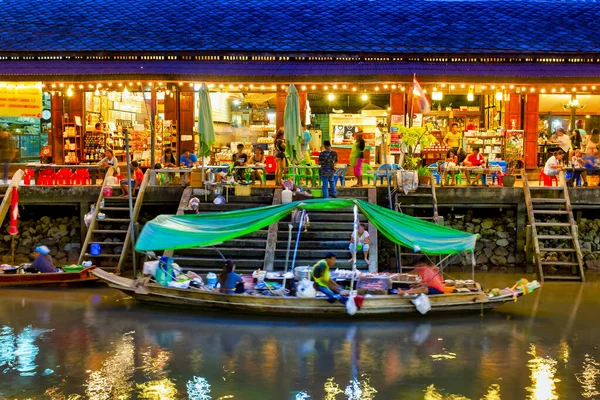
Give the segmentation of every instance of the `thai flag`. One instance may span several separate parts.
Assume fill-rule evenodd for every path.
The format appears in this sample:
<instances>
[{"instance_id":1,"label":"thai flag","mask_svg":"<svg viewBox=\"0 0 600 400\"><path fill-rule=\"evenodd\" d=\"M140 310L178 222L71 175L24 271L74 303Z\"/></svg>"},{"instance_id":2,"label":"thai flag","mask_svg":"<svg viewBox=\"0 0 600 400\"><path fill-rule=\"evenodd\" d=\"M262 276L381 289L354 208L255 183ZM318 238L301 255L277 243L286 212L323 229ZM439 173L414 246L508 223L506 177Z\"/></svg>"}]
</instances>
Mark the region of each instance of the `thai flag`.
<instances>
[{"instance_id":1,"label":"thai flag","mask_svg":"<svg viewBox=\"0 0 600 400\"><path fill-rule=\"evenodd\" d=\"M17 224L19 216L18 205L18 191L16 187L13 187L12 190L11 203L10 220L9 235L15 235L19 234Z\"/></svg>"},{"instance_id":2,"label":"thai flag","mask_svg":"<svg viewBox=\"0 0 600 400\"><path fill-rule=\"evenodd\" d=\"M413 94L421 113L426 113L431 110L429 101L424 93L422 88L415 75L413 78Z\"/></svg>"}]
</instances>

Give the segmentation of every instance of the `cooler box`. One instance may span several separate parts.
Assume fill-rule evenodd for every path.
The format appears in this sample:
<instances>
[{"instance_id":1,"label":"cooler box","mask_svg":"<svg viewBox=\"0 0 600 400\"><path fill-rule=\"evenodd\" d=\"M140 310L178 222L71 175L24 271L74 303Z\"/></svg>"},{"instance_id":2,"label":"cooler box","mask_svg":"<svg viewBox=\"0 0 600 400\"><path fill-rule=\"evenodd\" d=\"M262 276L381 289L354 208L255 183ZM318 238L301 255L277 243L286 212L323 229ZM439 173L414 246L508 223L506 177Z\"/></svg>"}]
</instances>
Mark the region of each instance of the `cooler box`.
<instances>
[{"instance_id":1,"label":"cooler box","mask_svg":"<svg viewBox=\"0 0 600 400\"><path fill-rule=\"evenodd\" d=\"M251 186L249 185L236 185L235 188L235 196L251 196Z\"/></svg>"},{"instance_id":2,"label":"cooler box","mask_svg":"<svg viewBox=\"0 0 600 400\"><path fill-rule=\"evenodd\" d=\"M191 176L190 183L190 187L194 187L198 188L203 187L202 170L203 169L193 169L190 175Z\"/></svg>"}]
</instances>

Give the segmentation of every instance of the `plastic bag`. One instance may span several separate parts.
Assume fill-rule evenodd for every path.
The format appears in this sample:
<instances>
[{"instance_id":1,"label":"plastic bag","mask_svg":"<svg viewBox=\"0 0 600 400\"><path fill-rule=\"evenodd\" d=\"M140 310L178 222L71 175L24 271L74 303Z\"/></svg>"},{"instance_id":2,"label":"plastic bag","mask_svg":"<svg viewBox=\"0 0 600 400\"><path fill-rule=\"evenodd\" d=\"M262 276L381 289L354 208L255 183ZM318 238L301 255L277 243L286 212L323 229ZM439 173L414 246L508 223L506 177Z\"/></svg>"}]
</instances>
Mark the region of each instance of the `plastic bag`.
<instances>
[{"instance_id":1,"label":"plastic bag","mask_svg":"<svg viewBox=\"0 0 600 400\"><path fill-rule=\"evenodd\" d=\"M353 297L351 296L350 296L347 301L346 304L346 309L349 315L353 315L356 314L357 310L358 310L355 302Z\"/></svg>"},{"instance_id":2,"label":"plastic bag","mask_svg":"<svg viewBox=\"0 0 600 400\"><path fill-rule=\"evenodd\" d=\"M415 305L415 306L418 311L422 314L426 314L427 312L431 310L431 305L428 297L424 294L420 294L414 299L410 301Z\"/></svg>"},{"instance_id":3,"label":"plastic bag","mask_svg":"<svg viewBox=\"0 0 600 400\"><path fill-rule=\"evenodd\" d=\"M143 269L143 274L146 275L151 275L155 277L159 262L158 260L153 260L155 261L150 261L144 262Z\"/></svg>"},{"instance_id":4,"label":"plastic bag","mask_svg":"<svg viewBox=\"0 0 600 400\"><path fill-rule=\"evenodd\" d=\"M416 171L399 170L397 173L397 183L398 189L403 191L407 195L409 192L417 190L418 186L418 176Z\"/></svg>"},{"instance_id":5,"label":"plastic bag","mask_svg":"<svg viewBox=\"0 0 600 400\"><path fill-rule=\"evenodd\" d=\"M297 291L297 297L306 298L312 298L316 297L316 291L315 291L313 282L307 279L302 279L298 284L296 289Z\"/></svg>"}]
</instances>

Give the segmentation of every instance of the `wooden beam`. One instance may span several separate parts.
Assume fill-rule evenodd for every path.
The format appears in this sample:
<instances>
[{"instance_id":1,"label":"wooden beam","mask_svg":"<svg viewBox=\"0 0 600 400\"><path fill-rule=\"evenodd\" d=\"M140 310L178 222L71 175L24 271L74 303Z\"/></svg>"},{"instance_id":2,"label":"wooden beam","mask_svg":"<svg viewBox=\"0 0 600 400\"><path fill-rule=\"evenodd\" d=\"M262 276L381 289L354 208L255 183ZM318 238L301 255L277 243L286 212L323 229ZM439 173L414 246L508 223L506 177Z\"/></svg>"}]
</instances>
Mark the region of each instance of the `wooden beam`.
<instances>
[{"instance_id":1,"label":"wooden beam","mask_svg":"<svg viewBox=\"0 0 600 400\"><path fill-rule=\"evenodd\" d=\"M279 223L277 222L270 225L269 227L266 245L264 264L264 269L267 271L272 271L274 268L274 264L275 252L277 243L278 235L278 227ZM275 189L273 196L272 204L275 205L281 204L282 189Z\"/></svg>"},{"instance_id":2,"label":"wooden beam","mask_svg":"<svg viewBox=\"0 0 600 400\"><path fill-rule=\"evenodd\" d=\"M369 272L378 272L378 251L377 247L378 243L378 233L377 229L374 224L369 221L368 226L368 230L371 237L371 243L369 253ZM377 205L377 192L376 188L368 188L368 203Z\"/></svg>"}]
</instances>

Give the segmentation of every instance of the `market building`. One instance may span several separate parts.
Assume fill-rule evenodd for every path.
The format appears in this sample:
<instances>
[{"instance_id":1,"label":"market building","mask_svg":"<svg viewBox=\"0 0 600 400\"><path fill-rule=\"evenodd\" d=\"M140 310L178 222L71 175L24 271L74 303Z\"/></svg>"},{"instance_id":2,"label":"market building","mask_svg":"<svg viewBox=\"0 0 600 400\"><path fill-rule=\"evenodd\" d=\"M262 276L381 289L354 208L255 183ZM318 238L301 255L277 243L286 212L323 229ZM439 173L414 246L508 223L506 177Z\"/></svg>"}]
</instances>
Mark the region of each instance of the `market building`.
<instances>
[{"instance_id":1,"label":"market building","mask_svg":"<svg viewBox=\"0 0 600 400\"><path fill-rule=\"evenodd\" d=\"M179 0L170 2L82 1L75 7L52 0L40 9L30 2L11 1L1 9L0 79L5 102L0 104L0 123L14 136L18 162L38 160L41 154L58 164L95 163L107 147L113 147L118 158L124 159L122 129L130 128L135 156L148 168L158 161L167 147L177 155L198 145L195 129L197 88L202 81L209 85L217 134L214 152L217 162L231 159L231 143L264 144L268 151L274 130L282 125L287 87L293 82L299 91L301 111L313 130L312 148L319 149L323 140L330 139L342 154L348 132L361 128L367 135L367 144L377 145L377 131L385 131L394 123L405 123L412 104L417 122L433 123L440 137L456 122L465 133L465 147L480 146L490 159L501 159L507 135L495 136L499 128L515 131L522 145L525 167L536 168L544 161L545 139L559 127L589 131L600 124L600 43L593 27L600 16L600 10L593 2L513 1L509 5L499 1L435 2L358 1L349 3L305 1L196 2ZM432 109L423 114L411 100L412 84L415 74L428 98ZM384 162L374 150L370 155L371 162Z\"/></svg>"}]
</instances>

